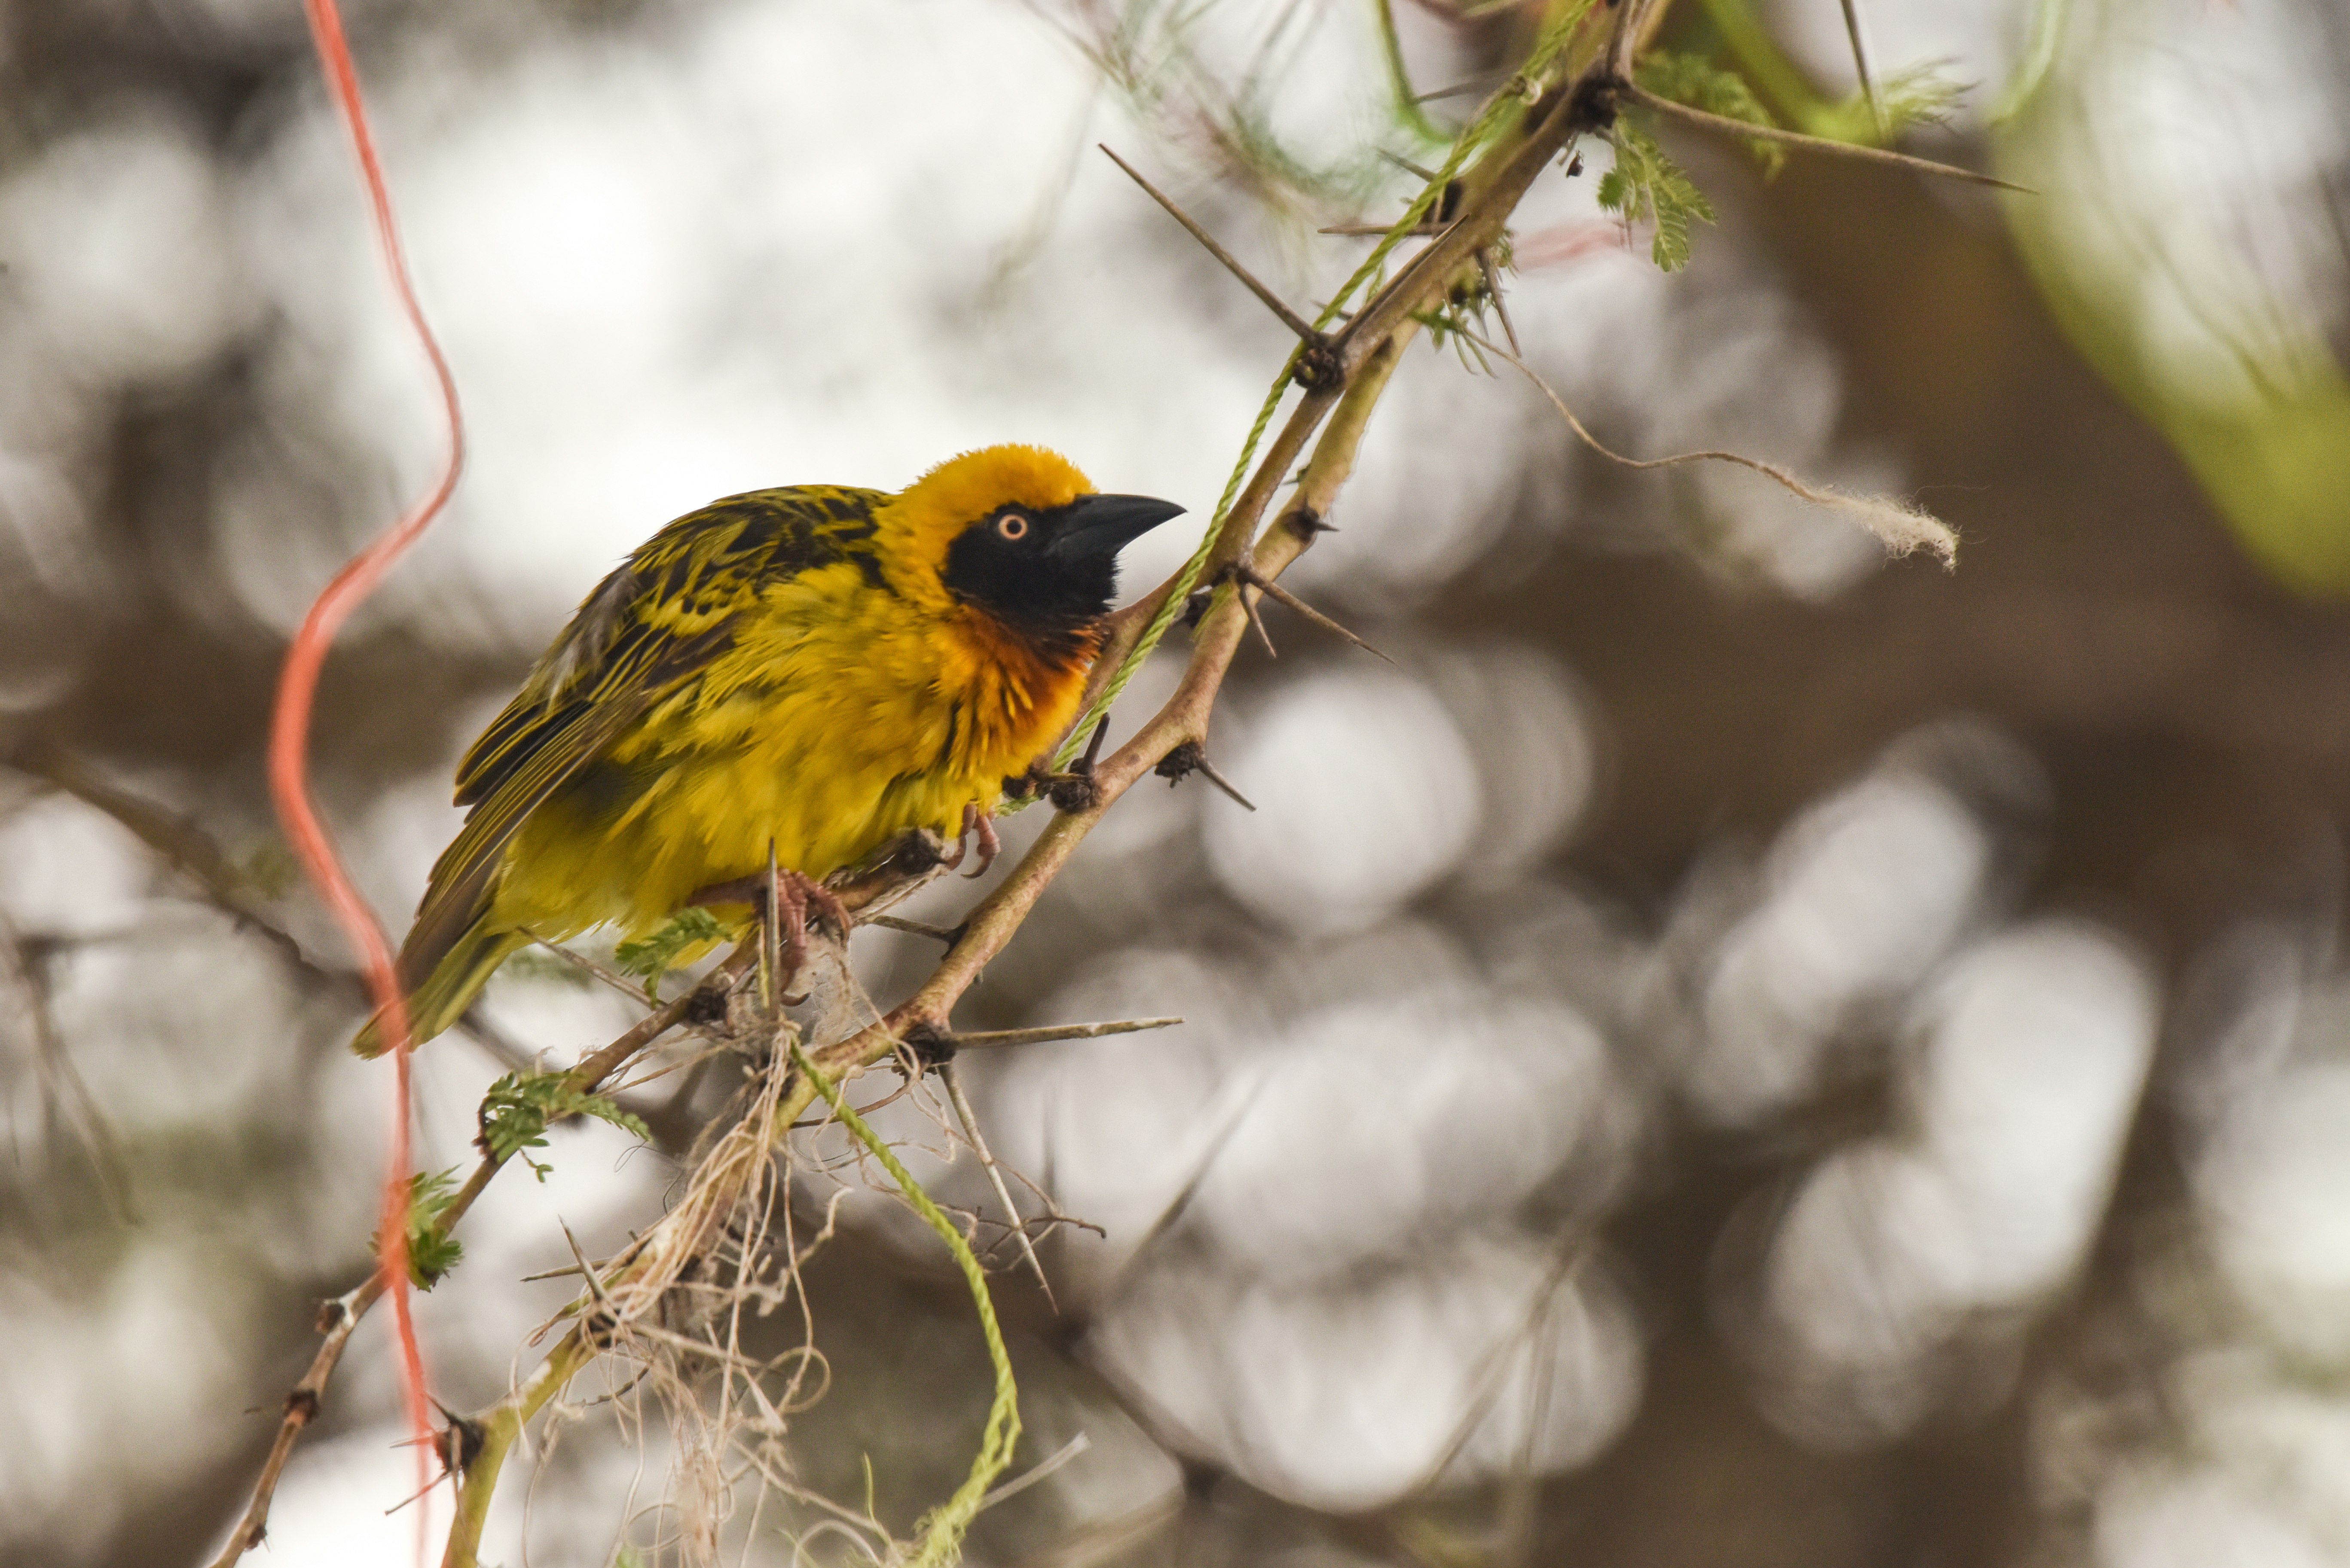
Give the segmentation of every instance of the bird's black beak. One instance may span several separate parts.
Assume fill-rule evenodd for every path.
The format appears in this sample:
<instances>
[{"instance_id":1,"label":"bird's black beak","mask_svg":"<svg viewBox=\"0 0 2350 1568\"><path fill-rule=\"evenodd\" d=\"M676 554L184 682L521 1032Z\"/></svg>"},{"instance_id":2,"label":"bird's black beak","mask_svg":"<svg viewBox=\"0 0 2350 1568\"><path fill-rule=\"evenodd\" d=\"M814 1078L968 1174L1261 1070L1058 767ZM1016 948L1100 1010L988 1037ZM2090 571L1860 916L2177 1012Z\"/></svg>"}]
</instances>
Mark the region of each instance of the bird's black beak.
<instances>
[{"instance_id":1,"label":"bird's black beak","mask_svg":"<svg viewBox=\"0 0 2350 1568\"><path fill-rule=\"evenodd\" d=\"M1185 511L1182 506L1164 500L1137 495L1098 494L1080 497L1063 509L1066 521L1045 549L1046 556L1066 559L1112 556L1142 534Z\"/></svg>"}]
</instances>

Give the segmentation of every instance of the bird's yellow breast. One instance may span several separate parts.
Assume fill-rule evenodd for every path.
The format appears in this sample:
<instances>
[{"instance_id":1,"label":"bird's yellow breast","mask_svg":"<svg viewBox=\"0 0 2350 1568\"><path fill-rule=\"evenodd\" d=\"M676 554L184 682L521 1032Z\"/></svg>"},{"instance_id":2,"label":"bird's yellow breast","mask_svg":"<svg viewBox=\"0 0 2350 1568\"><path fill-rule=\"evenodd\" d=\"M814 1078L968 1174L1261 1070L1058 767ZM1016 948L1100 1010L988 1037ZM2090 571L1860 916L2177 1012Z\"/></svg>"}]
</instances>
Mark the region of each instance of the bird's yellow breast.
<instances>
[{"instance_id":1,"label":"bird's yellow breast","mask_svg":"<svg viewBox=\"0 0 2350 1568\"><path fill-rule=\"evenodd\" d=\"M656 926L703 888L764 870L770 860L819 878L912 827L956 836L967 805L986 805L1055 741L1074 717L1090 656L1052 663L976 612L942 597L920 603L877 581L855 561L840 561L769 586L736 617L731 643L696 680L666 697L615 742L604 757L533 814L510 847L494 901L495 921L556 938L610 920L638 933Z\"/></svg>"}]
</instances>

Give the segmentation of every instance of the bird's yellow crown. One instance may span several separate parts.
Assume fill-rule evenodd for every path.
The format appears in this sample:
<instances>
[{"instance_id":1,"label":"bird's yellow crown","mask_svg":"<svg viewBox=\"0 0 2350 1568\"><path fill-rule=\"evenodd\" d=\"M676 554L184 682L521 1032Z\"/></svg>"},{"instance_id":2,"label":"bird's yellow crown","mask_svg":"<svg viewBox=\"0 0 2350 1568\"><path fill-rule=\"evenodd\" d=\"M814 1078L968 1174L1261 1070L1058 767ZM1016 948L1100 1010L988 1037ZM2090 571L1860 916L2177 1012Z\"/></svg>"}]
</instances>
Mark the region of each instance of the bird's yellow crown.
<instances>
[{"instance_id":1,"label":"bird's yellow crown","mask_svg":"<svg viewBox=\"0 0 2350 1568\"><path fill-rule=\"evenodd\" d=\"M951 544L970 524L1008 505L1050 512L1095 491L1091 480L1069 460L1045 448L1008 442L965 452L932 467L877 513L877 555L894 577L920 576L926 583L935 583Z\"/></svg>"}]
</instances>

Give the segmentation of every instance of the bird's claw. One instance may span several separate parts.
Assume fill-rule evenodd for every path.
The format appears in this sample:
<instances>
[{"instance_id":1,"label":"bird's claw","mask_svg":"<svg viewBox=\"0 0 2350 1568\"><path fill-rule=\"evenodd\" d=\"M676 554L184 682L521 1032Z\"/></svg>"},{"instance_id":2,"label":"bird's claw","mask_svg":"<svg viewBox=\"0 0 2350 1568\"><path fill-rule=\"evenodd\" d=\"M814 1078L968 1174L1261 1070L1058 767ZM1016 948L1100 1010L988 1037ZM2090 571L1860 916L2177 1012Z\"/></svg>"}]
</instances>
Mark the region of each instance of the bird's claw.
<instances>
[{"instance_id":1,"label":"bird's claw","mask_svg":"<svg viewBox=\"0 0 2350 1568\"><path fill-rule=\"evenodd\" d=\"M966 804L953 854L942 863L950 872L961 867L970 847L969 841L975 832L978 842L978 865L964 875L967 880L984 875L991 867L1002 848L1001 839L994 826L992 815L974 804Z\"/></svg>"},{"instance_id":2,"label":"bird's claw","mask_svg":"<svg viewBox=\"0 0 2350 1568\"><path fill-rule=\"evenodd\" d=\"M810 909L832 923L844 940L853 929L852 918L832 889L795 870L782 867L772 876L758 874L704 888L687 900L689 905L750 903L759 911L763 921L780 917L780 956L788 970L796 971L805 958Z\"/></svg>"}]
</instances>

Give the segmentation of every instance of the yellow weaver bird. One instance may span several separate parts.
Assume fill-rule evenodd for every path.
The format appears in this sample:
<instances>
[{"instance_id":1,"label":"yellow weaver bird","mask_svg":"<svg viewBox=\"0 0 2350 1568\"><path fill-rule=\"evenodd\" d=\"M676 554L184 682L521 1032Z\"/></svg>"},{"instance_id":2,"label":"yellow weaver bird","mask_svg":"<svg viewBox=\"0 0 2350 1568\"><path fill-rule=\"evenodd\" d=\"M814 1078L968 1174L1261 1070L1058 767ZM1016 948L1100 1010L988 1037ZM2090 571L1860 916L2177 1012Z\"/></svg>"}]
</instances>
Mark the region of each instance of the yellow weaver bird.
<instances>
[{"instance_id":1,"label":"yellow weaver bird","mask_svg":"<svg viewBox=\"0 0 2350 1568\"><path fill-rule=\"evenodd\" d=\"M979 825L1008 778L1025 771L1071 724L1115 590L1117 551L1183 508L1151 497L1098 494L1077 467L1048 450L1004 444L953 458L898 493L828 485L771 489L726 498L670 523L593 591L457 768L455 801L473 809L435 867L399 962L418 1043L454 1024L504 959L536 939L560 940L608 922L640 937L691 903L744 903L775 858L802 888L912 828L959 840ZM371 1022L353 1044L371 1055L386 1044Z\"/></svg>"}]
</instances>

